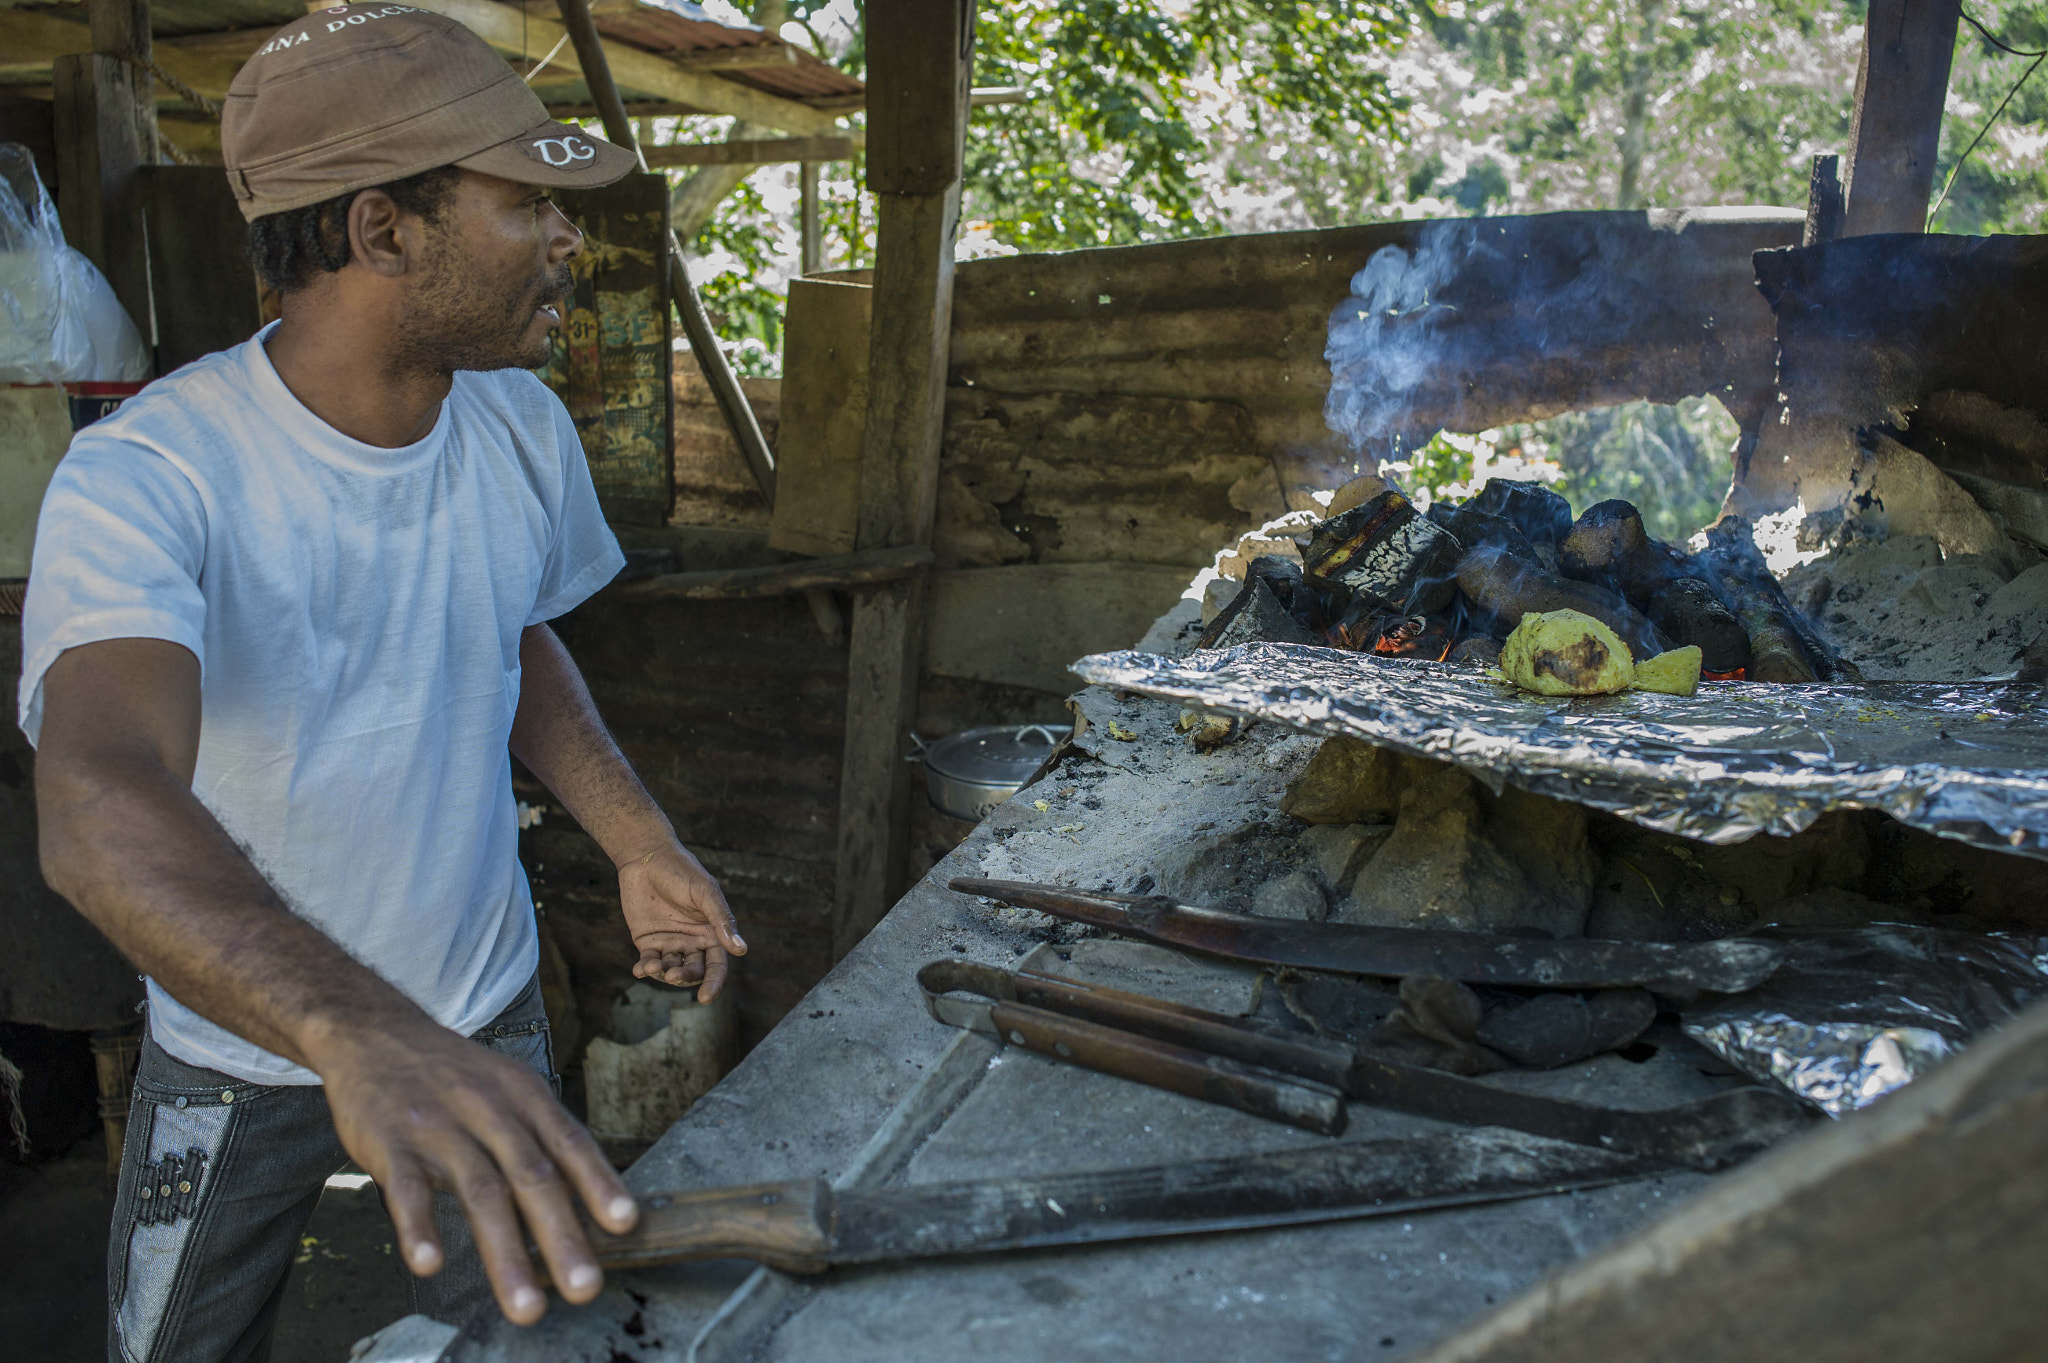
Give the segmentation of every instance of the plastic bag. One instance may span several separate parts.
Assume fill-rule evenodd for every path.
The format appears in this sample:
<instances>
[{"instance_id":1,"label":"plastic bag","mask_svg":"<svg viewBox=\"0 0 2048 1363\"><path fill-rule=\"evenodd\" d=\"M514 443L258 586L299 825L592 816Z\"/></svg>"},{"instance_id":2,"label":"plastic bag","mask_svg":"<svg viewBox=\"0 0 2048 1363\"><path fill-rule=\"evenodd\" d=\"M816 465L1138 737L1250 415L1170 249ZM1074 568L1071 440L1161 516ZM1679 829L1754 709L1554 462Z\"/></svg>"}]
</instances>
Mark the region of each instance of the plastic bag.
<instances>
[{"instance_id":1,"label":"plastic bag","mask_svg":"<svg viewBox=\"0 0 2048 1363\"><path fill-rule=\"evenodd\" d=\"M57 214L36 172L31 154L18 143L0 143L0 383L51 383L87 381L139 381L148 377L150 358L135 325L96 266L64 241Z\"/></svg>"}]
</instances>

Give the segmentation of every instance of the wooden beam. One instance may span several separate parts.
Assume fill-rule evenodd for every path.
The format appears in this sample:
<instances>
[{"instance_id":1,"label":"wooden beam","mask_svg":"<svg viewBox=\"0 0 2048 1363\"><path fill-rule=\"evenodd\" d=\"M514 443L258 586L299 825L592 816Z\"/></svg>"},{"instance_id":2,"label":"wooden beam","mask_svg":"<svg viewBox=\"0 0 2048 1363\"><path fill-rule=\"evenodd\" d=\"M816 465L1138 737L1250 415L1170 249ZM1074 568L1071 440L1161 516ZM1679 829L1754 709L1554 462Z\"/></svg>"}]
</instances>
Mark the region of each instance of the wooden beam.
<instances>
[{"instance_id":1,"label":"wooden beam","mask_svg":"<svg viewBox=\"0 0 2048 1363\"><path fill-rule=\"evenodd\" d=\"M667 101L640 101L628 100L623 103L627 116L636 119L658 117L702 115L708 112L699 107ZM548 113L555 118L584 118L601 116L601 112L594 103L544 100ZM660 152L664 148L644 148L645 152L650 155Z\"/></svg>"},{"instance_id":2,"label":"wooden beam","mask_svg":"<svg viewBox=\"0 0 2048 1363\"><path fill-rule=\"evenodd\" d=\"M919 575L934 561L934 552L926 546L912 545L767 567L670 573L617 587L619 595L640 599L725 600L789 595L821 589L849 589L895 582Z\"/></svg>"},{"instance_id":3,"label":"wooden beam","mask_svg":"<svg viewBox=\"0 0 2048 1363\"><path fill-rule=\"evenodd\" d=\"M714 143L696 143L644 148L644 155L649 167L672 167L714 165L754 165L849 160L864 147L865 135L857 130L843 136L773 139L743 139Z\"/></svg>"},{"instance_id":4,"label":"wooden beam","mask_svg":"<svg viewBox=\"0 0 2048 1363\"><path fill-rule=\"evenodd\" d=\"M1943 111L1960 12L1960 0L1870 0L1855 91L1850 160L1842 176L1847 203L1842 236L1924 232L1935 169Z\"/></svg>"},{"instance_id":5,"label":"wooden beam","mask_svg":"<svg viewBox=\"0 0 2048 1363\"><path fill-rule=\"evenodd\" d=\"M100 268L147 345L154 342L145 230L137 177L145 158L135 111L136 68L111 55L60 56L52 65L55 85L54 116L58 158L58 208L66 241Z\"/></svg>"},{"instance_id":6,"label":"wooden beam","mask_svg":"<svg viewBox=\"0 0 2048 1363\"><path fill-rule=\"evenodd\" d=\"M776 41L746 46L667 54L667 59L682 69L696 71L747 71L798 66L802 59L798 49L788 43Z\"/></svg>"},{"instance_id":7,"label":"wooden beam","mask_svg":"<svg viewBox=\"0 0 2048 1363\"><path fill-rule=\"evenodd\" d=\"M877 261L872 298L869 406L862 444L857 548L929 544L935 510L953 292L953 240L957 229L972 47L971 0L876 0L867 10L871 141L867 180L878 195ZM904 752L916 711L923 642L924 584L917 578L864 593L854 604L833 917L834 956L843 956L881 919L903 886L912 794Z\"/></svg>"},{"instance_id":8,"label":"wooden beam","mask_svg":"<svg viewBox=\"0 0 2048 1363\"><path fill-rule=\"evenodd\" d=\"M970 90L970 107L977 108L1031 102L1032 96L1024 87L986 87ZM838 113L848 113L862 110L867 106L868 94L864 92L843 95L823 96L804 101L807 106L817 110Z\"/></svg>"},{"instance_id":9,"label":"wooden beam","mask_svg":"<svg viewBox=\"0 0 2048 1363\"><path fill-rule=\"evenodd\" d=\"M2040 1001L1906 1088L1726 1174L1659 1221L1544 1281L1422 1354L1414 1363L1569 1363L1589 1359L1765 1363L1902 1359L1977 1363L2041 1356L2041 1267L2048 1259L2048 1036L2048 1001Z\"/></svg>"},{"instance_id":10,"label":"wooden beam","mask_svg":"<svg viewBox=\"0 0 2048 1363\"><path fill-rule=\"evenodd\" d=\"M819 165L818 161L807 159L801 163L799 171L799 218L800 274L807 275L816 273L823 268L823 252Z\"/></svg>"},{"instance_id":11,"label":"wooden beam","mask_svg":"<svg viewBox=\"0 0 2048 1363\"><path fill-rule=\"evenodd\" d=\"M833 129L835 115L704 72L685 70L664 57L616 42L605 46L612 76L619 85L651 96L694 105L710 113L735 116L750 122L797 134L816 134ZM502 52L539 59L567 33L562 24L491 0L421 0L419 7L457 19ZM564 50L549 68L584 69L581 62Z\"/></svg>"}]
</instances>

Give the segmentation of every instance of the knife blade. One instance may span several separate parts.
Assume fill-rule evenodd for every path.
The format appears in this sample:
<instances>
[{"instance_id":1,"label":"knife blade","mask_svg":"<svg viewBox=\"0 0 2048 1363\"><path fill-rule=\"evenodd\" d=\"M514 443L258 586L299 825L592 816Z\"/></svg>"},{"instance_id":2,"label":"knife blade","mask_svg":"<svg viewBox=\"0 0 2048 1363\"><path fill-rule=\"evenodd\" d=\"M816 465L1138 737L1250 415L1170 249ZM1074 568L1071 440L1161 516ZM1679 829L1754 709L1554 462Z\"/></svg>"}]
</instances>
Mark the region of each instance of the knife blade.
<instances>
[{"instance_id":1,"label":"knife blade","mask_svg":"<svg viewBox=\"0 0 2048 1363\"><path fill-rule=\"evenodd\" d=\"M1274 920L1181 904L1165 896L1083 893L1064 887L958 876L948 883L952 890L1103 927L1120 934L1246 962L1383 977L1430 973L1475 984L1556 989L1646 987L1666 995L1689 996L1702 992L1739 992L1753 987L1777 969L1783 952L1768 942L1740 939L1687 943L1639 943L1584 939L1534 940L1459 931Z\"/></svg>"},{"instance_id":2,"label":"knife blade","mask_svg":"<svg viewBox=\"0 0 2048 1363\"><path fill-rule=\"evenodd\" d=\"M744 1258L804 1274L843 1265L1297 1225L1536 1197L1670 1173L1657 1161L1489 1128L1418 1139L1384 1139L1133 1168L838 1191L821 1179L720 1188L646 1198L640 1223L624 1237L586 1227L600 1263L608 1270L710 1258Z\"/></svg>"}]
</instances>

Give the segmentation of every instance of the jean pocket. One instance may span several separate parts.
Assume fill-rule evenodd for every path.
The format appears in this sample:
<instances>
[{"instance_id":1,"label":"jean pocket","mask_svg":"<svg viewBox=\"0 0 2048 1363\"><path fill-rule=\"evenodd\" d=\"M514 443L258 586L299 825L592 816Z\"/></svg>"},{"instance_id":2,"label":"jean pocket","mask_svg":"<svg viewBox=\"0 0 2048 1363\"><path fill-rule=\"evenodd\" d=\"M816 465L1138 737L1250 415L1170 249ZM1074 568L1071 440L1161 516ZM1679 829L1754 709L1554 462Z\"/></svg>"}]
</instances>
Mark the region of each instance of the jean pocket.
<instances>
[{"instance_id":1,"label":"jean pocket","mask_svg":"<svg viewBox=\"0 0 2048 1363\"><path fill-rule=\"evenodd\" d=\"M550 1027L543 1019L514 1025L494 1027L474 1038L481 1044L530 1068L547 1080L559 1100L561 1090L561 1082L553 1060Z\"/></svg>"}]
</instances>

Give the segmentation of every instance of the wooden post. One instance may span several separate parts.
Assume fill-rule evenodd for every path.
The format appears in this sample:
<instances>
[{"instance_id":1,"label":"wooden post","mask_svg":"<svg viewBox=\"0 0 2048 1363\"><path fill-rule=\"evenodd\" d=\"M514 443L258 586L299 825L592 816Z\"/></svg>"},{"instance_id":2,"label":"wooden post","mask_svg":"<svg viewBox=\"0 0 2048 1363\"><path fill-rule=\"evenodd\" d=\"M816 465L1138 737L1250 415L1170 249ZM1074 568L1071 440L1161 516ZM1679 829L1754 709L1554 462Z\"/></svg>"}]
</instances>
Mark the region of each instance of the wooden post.
<instances>
[{"instance_id":1,"label":"wooden post","mask_svg":"<svg viewBox=\"0 0 2048 1363\"><path fill-rule=\"evenodd\" d=\"M878 201L877 257L872 298L869 409L863 438L857 549L929 543L935 510L953 292L953 240L957 228L973 34L973 0L874 0L868 11L868 182ZM910 579L862 592L853 613L833 924L835 956L844 956L881 917L902 886L913 787L904 754L915 713L922 646L923 580Z\"/></svg>"},{"instance_id":2,"label":"wooden post","mask_svg":"<svg viewBox=\"0 0 2048 1363\"><path fill-rule=\"evenodd\" d=\"M145 159L134 108L138 70L117 57L96 54L58 57L53 63L54 115L58 160L57 193L60 221L67 241L100 269L147 344L153 344L153 319L138 172Z\"/></svg>"},{"instance_id":3,"label":"wooden post","mask_svg":"<svg viewBox=\"0 0 2048 1363\"><path fill-rule=\"evenodd\" d=\"M1931 195L1943 111L1960 12L1960 0L1871 0L1855 91L1851 159L1842 177L1847 204L1842 236L1923 232Z\"/></svg>"},{"instance_id":4,"label":"wooden post","mask_svg":"<svg viewBox=\"0 0 2048 1363\"><path fill-rule=\"evenodd\" d=\"M668 268L670 289L692 351L763 496L773 506L775 487L775 464L756 417L717 340L708 315L689 276L680 244L671 232L668 242ZM557 0L559 13L576 52L577 59L610 141L633 152L645 171L647 163L611 73L609 63L585 0Z\"/></svg>"},{"instance_id":5,"label":"wooden post","mask_svg":"<svg viewBox=\"0 0 2048 1363\"><path fill-rule=\"evenodd\" d=\"M144 164L153 164L160 159L153 75L135 63L149 64L153 48L149 0L89 0L88 11L94 53L126 60L131 57L133 110L137 126L136 133Z\"/></svg>"},{"instance_id":6,"label":"wooden post","mask_svg":"<svg viewBox=\"0 0 2048 1363\"><path fill-rule=\"evenodd\" d=\"M1840 237L1844 214L1844 196L1839 174L1839 156L1831 155L1816 155L1812 158L1806 221L1802 237L1802 246L1810 246Z\"/></svg>"},{"instance_id":7,"label":"wooden post","mask_svg":"<svg viewBox=\"0 0 2048 1363\"><path fill-rule=\"evenodd\" d=\"M807 275L818 273L823 267L819 193L820 167L818 162L806 160L799 165L800 274Z\"/></svg>"}]
</instances>

